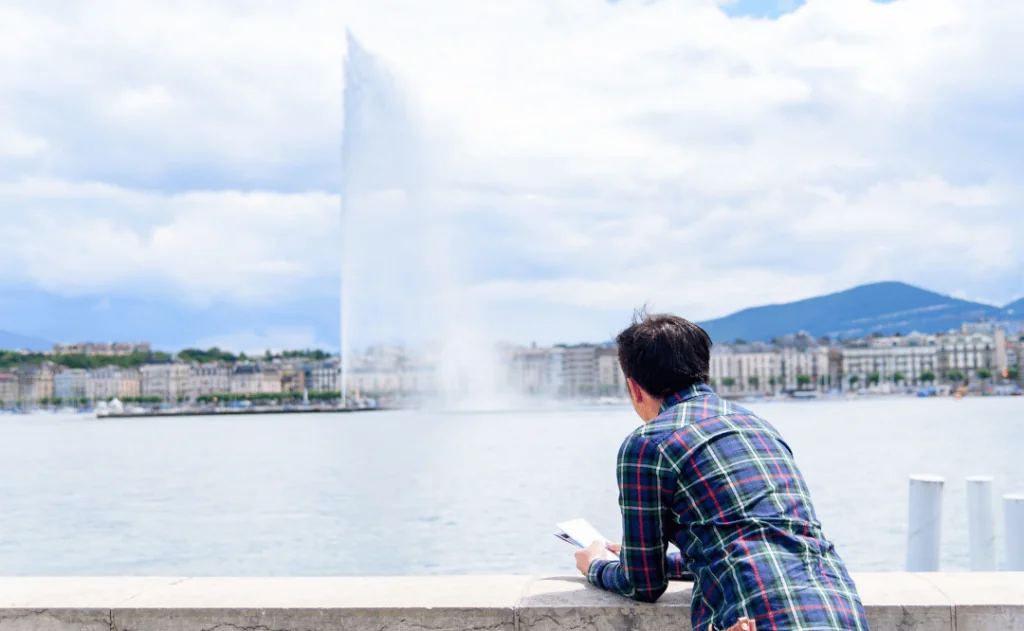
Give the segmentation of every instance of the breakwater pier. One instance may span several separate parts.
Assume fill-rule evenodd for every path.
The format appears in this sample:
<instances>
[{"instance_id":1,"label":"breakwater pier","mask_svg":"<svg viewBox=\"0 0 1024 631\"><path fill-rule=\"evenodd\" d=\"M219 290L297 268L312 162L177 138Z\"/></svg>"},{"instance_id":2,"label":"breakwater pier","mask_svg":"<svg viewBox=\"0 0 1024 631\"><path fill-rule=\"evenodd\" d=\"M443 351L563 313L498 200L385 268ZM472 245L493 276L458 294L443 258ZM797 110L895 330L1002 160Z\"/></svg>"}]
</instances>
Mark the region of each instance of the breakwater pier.
<instances>
[{"instance_id":1,"label":"breakwater pier","mask_svg":"<svg viewBox=\"0 0 1024 631\"><path fill-rule=\"evenodd\" d=\"M233 408L222 407L210 408L143 409L118 412L107 411L95 413L97 418L135 418L158 417L212 416L233 416L279 414L347 413L378 411L398 408L386 407L300 407L275 406L261 406L257 407Z\"/></svg>"}]
</instances>

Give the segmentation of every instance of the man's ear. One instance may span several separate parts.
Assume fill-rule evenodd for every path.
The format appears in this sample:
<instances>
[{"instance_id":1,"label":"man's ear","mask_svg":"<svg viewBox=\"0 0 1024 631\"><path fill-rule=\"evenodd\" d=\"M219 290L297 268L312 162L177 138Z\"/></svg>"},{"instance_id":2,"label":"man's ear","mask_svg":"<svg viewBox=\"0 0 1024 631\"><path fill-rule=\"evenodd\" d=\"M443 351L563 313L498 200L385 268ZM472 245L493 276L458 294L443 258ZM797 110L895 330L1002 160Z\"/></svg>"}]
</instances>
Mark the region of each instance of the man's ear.
<instances>
[{"instance_id":1,"label":"man's ear","mask_svg":"<svg viewBox=\"0 0 1024 631\"><path fill-rule=\"evenodd\" d=\"M630 391L630 393L634 401L639 404L643 402L643 391L635 381L631 378L627 378L627 385Z\"/></svg>"}]
</instances>

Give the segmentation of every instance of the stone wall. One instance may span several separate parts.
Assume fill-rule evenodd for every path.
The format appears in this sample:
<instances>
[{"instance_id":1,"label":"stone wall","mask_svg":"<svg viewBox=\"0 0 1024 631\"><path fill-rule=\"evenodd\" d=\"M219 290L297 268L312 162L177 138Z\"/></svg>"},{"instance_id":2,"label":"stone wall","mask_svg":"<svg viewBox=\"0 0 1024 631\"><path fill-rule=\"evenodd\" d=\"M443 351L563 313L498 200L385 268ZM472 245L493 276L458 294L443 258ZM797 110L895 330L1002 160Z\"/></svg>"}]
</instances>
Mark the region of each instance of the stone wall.
<instances>
[{"instance_id":1,"label":"stone wall","mask_svg":"<svg viewBox=\"0 0 1024 631\"><path fill-rule=\"evenodd\" d=\"M600 631L690 631L690 584L675 582L656 605L638 604L589 587L581 577L536 578L512 576L441 576L433 577L363 578L0 578L0 631L563 631L589 629ZM1024 631L1024 573L859 574L855 576L873 631Z\"/></svg>"}]
</instances>

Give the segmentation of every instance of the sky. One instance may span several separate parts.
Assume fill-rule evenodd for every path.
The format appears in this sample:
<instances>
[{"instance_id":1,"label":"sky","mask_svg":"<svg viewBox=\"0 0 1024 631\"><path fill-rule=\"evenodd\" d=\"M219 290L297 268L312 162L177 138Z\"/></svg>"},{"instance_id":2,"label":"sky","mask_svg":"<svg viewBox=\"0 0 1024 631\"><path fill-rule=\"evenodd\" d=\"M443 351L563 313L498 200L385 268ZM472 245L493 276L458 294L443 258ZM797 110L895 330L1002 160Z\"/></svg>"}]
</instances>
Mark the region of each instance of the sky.
<instances>
[{"instance_id":1,"label":"sky","mask_svg":"<svg viewBox=\"0 0 1024 631\"><path fill-rule=\"evenodd\" d=\"M431 195L457 243L460 287L496 336L518 342L605 340L643 302L699 321L758 304L799 299L874 281L898 279L963 298L1004 305L1024 294L1024 198L1020 178L1024 164L1024 3L995 0L737 0L535 0L341 1L185 0L181 2L8 0L0 12L0 289L98 305L146 302L197 316L215 309L234 315L211 329L188 328L196 342L257 347L337 344L335 333L302 314L337 301L341 235L339 222L346 31L350 31L392 80L406 107ZM44 328L0 314L0 329L61 340L59 316ZM394 246L386 257L397 270L419 264ZM406 292L400 272L387 287Z\"/></svg>"}]
</instances>

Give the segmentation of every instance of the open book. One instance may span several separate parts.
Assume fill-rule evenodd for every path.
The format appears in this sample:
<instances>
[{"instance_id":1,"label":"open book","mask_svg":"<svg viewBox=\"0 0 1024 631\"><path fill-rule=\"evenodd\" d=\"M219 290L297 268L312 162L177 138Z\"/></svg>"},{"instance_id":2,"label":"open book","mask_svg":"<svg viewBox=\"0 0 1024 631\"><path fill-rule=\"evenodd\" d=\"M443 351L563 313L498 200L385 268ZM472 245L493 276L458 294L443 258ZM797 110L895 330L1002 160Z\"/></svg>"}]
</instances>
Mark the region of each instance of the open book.
<instances>
[{"instance_id":1,"label":"open book","mask_svg":"<svg viewBox=\"0 0 1024 631\"><path fill-rule=\"evenodd\" d=\"M585 548L595 541L602 541L607 542L608 540L583 518L557 524L558 531L555 536L579 548ZM675 580L682 580L693 581L693 575L689 572L683 572L681 576L677 576ZM673 544L669 542L668 547L669 552L678 552L678 548ZM609 546L609 551L618 556Z\"/></svg>"},{"instance_id":2,"label":"open book","mask_svg":"<svg viewBox=\"0 0 1024 631\"><path fill-rule=\"evenodd\" d=\"M586 548L595 541L601 541L605 542L609 541L584 519L578 519L557 524L559 531L555 533L555 536L571 544L580 548Z\"/></svg>"}]
</instances>

